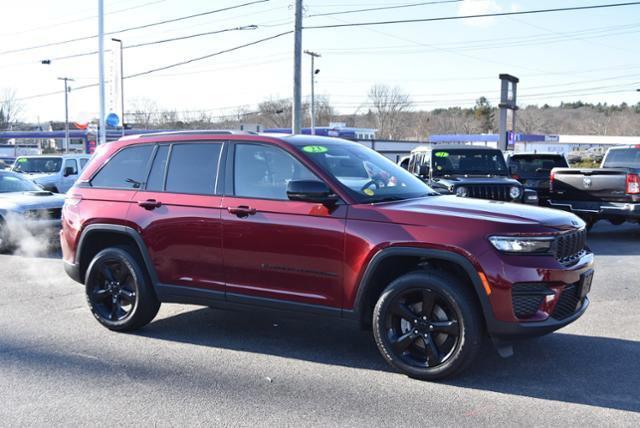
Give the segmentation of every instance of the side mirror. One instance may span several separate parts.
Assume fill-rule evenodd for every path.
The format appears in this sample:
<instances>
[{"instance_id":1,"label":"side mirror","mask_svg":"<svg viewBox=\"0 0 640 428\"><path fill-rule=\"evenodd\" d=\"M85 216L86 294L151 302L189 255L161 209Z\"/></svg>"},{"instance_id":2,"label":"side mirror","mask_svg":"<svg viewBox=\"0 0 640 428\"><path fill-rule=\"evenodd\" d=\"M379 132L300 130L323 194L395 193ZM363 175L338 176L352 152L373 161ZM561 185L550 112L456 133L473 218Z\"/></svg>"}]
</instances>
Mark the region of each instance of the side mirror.
<instances>
[{"instance_id":1,"label":"side mirror","mask_svg":"<svg viewBox=\"0 0 640 428\"><path fill-rule=\"evenodd\" d=\"M421 164L419 168L419 176L424 178L428 178L430 171L429 165L425 164Z\"/></svg>"},{"instance_id":2,"label":"side mirror","mask_svg":"<svg viewBox=\"0 0 640 428\"><path fill-rule=\"evenodd\" d=\"M338 197L334 194L324 182L315 180L293 180L288 183L287 190L287 195L290 200L295 201L318 203L326 205L333 205L338 201Z\"/></svg>"},{"instance_id":3,"label":"side mirror","mask_svg":"<svg viewBox=\"0 0 640 428\"><path fill-rule=\"evenodd\" d=\"M65 167L63 175L65 177L67 177L71 175L74 175L74 168L72 167Z\"/></svg>"}]
</instances>

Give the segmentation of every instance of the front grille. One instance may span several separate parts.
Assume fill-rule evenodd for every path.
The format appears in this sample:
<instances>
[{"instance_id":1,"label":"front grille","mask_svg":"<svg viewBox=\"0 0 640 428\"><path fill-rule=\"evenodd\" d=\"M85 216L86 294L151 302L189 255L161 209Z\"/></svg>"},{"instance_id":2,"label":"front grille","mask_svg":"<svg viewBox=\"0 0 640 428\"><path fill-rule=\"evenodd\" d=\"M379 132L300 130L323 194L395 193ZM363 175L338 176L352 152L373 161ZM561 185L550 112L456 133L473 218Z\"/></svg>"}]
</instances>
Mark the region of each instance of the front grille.
<instances>
[{"instance_id":1,"label":"front grille","mask_svg":"<svg viewBox=\"0 0 640 428\"><path fill-rule=\"evenodd\" d=\"M552 317L558 320L562 320L567 318L576 312L579 308L580 302L578 286L575 284L571 284L564 288L553 312Z\"/></svg>"},{"instance_id":2,"label":"front grille","mask_svg":"<svg viewBox=\"0 0 640 428\"><path fill-rule=\"evenodd\" d=\"M62 208L52 208L50 209L41 209L29 210L24 213L25 217L32 220L56 220L61 219Z\"/></svg>"},{"instance_id":3,"label":"front grille","mask_svg":"<svg viewBox=\"0 0 640 428\"><path fill-rule=\"evenodd\" d=\"M468 197L492 200L505 201L510 201L512 200L509 194L511 186L507 185L464 185L468 190Z\"/></svg>"},{"instance_id":4,"label":"front grille","mask_svg":"<svg viewBox=\"0 0 640 428\"><path fill-rule=\"evenodd\" d=\"M586 241L586 229L576 231L562 234L557 237L554 244L554 255L559 262L566 265L574 263L585 253Z\"/></svg>"},{"instance_id":5,"label":"front grille","mask_svg":"<svg viewBox=\"0 0 640 428\"><path fill-rule=\"evenodd\" d=\"M513 311L516 317L522 319L530 318L537 312L547 295L553 295L554 293L543 284L535 283L519 283L512 286L512 301Z\"/></svg>"}]
</instances>

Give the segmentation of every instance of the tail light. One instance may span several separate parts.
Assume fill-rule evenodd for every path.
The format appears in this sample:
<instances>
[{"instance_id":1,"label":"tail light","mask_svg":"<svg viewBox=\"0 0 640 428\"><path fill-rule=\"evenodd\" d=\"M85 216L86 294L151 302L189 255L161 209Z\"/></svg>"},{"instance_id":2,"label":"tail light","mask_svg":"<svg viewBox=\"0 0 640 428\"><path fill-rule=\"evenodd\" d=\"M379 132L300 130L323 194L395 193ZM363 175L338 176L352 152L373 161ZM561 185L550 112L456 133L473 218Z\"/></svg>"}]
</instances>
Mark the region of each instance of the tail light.
<instances>
[{"instance_id":1,"label":"tail light","mask_svg":"<svg viewBox=\"0 0 640 428\"><path fill-rule=\"evenodd\" d=\"M629 194L640 194L640 176L637 174L627 174L626 179L626 193Z\"/></svg>"},{"instance_id":2,"label":"tail light","mask_svg":"<svg viewBox=\"0 0 640 428\"><path fill-rule=\"evenodd\" d=\"M555 173L553 170L550 172L549 183L549 188L550 192L553 192L553 189L555 177Z\"/></svg>"}]
</instances>

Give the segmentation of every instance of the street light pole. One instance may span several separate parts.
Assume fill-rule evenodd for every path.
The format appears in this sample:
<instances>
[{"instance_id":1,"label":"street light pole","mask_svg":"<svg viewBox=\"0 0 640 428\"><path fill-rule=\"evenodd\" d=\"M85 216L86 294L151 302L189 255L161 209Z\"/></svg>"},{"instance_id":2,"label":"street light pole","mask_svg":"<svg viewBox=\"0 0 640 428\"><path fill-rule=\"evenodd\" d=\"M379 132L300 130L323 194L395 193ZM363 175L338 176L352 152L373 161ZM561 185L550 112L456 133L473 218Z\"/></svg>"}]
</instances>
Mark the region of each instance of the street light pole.
<instances>
[{"instance_id":1,"label":"street light pole","mask_svg":"<svg viewBox=\"0 0 640 428\"><path fill-rule=\"evenodd\" d=\"M63 149L65 153L69 152L70 145L69 130L68 107L68 93L70 89L68 86L68 81L74 81L73 79L66 77L59 77L58 80L64 81L65 105L65 136L64 147Z\"/></svg>"},{"instance_id":2,"label":"street light pole","mask_svg":"<svg viewBox=\"0 0 640 428\"><path fill-rule=\"evenodd\" d=\"M306 50L303 52L311 57L311 104L310 108L311 116L311 135L315 135L315 78L316 72L314 62L315 58L322 56L317 53L310 51Z\"/></svg>"},{"instance_id":3,"label":"street light pole","mask_svg":"<svg viewBox=\"0 0 640 428\"><path fill-rule=\"evenodd\" d=\"M302 4L302 0L295 0L294 42L294 84L292 110L292 134L299 134L301 131L301 67L302 47L302 13L303 9Z\"/></svg>"},{"instance_id":4,"label":"street light pole","mask_svg":"<svg viewBox=\"0 0 640 428\"><path fill-rule=\"evenodd\" d=\"M121 39L113 38L111 40L120 44L120 84L121 106L121 112L122 132L122 136L126 135L125 134L125 118L124 95L124 76L123 53L123 43Z\"/></svg>"},{"instance_id":5,"label":"street light pole","mask_svg":"<svg viewBox=\"0 0 640 428\"><path fill-rule=\"evenodd\" d=\"M99 121L99 140L98 144L101 145L106 143L105 104L105 84L104 61L104 0L98 0L98 20L99 64L99 110L100 114Z\"/></svg>"}]
</instances>

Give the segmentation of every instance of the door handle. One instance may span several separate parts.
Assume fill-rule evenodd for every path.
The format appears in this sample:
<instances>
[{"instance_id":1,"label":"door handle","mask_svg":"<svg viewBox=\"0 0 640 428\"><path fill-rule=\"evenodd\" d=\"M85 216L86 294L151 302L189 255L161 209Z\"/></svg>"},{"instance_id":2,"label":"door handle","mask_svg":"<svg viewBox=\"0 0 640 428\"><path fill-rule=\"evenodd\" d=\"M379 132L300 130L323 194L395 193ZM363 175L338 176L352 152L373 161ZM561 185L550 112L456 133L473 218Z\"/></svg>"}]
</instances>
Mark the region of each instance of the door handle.
<instances>
[{"instance_id":1,"label":"door handle","mask_svg":"<svg viewBox=\"0 0 640 428\"><path fill-rule=\"evenodd\" d=\"M256 209L248 206L240 206L236 207L229 207L227 208L228 212L235 215L239 217L246 217L250 215L255 215L257 211Z\"/></svg>"},{"instance_id":2,"label":"door handle","mask_svg":"<svg viewBox=\"0 0 640 428\"><path fill-rule=\"evenodd\" d=\"M149 200L137 202L139 203L137 204L147 210L153 210L162 206L162 203L153 199L149 199Z\"/></svg>"}]
</instances>

